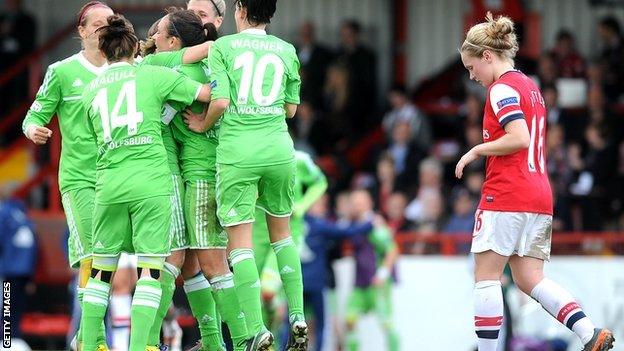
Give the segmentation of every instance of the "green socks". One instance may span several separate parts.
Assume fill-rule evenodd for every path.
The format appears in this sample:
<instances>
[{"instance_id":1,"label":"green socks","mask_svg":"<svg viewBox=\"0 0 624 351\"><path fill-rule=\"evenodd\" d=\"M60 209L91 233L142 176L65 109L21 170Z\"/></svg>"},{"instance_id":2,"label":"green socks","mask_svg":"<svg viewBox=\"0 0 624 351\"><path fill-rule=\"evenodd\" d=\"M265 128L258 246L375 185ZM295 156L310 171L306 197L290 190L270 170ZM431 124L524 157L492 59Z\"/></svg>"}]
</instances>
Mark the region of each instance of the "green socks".
<instances>
[{"instance_id":1,"label":"green socks","mask_svg":"<svg viewBox=\"0 0 624 351\"><path fill-rule=\"evenodd\" d=\"M162 324L169 308L175 291L175 281L180 272L178 268L166 261L164 264L163 270L161 271L160 284L162 292L161 298L155 318L149 333L147 346L156 346L160 344L160 336Z\"/></svg>"},{"instance_id":2,"label":"green socks","mask_svg":"<svg viewBox=\"0 0 624 351\"><path fill-rule=\"evenodd\" d=\"M234 283L234 277L232 272L224 275L215 277L210 280L214 296L219 313L228 326L234 344L235 350L244 349L236 346L249 337L245 317L240 307Z\"/></svg>"},{"instance_id":3,"label":"green socks","mask_svg":"<svg viewBox=\"0 0 624 351\"><path fill-rule=\"evenodd\" d=\"M221 332L221 324L216 311L215 301L212 294L212 290L210 285L201 271L198 274L184 282L184 289L192 311L198 323L203 347L210 350L221 350L223 343Z\"/></svg>"},{"instance_id":4,"label":"green socks","mask_svg":"<svg viewBox=\"0 0 624 351\"><path fill-rule=\"evenodd\" d=\"M82 314L80 327L83 345L83 350L95 350L99 345L101 334L101 329L108 305L110 289L110 284L101 281L90 277L84 290L82 308Z\"/></svg>"},{"instance_id":5,"label":"green socks","mask_svg":"<svg viewBox=\"0 0 624 351\"><path fill-rule=\"evenodd\" d=\"M150 333L150 329L145 326L152 326L159 308L162 293L161 282L150 277L141 277L136 284L136 289L132 300L131 317L131 326L130 351L145 351Z\"/></svg>"},{"instance_id":6,"label":"green socks","mask_svg":"<svg viewBox=\"0 0 624 351\"><path fill-rule=\"evenodd\" d=\"M266 329L263 323L261 304L261 285L252 249L235 249L230 252L229 258L233 268L236 293L242 310L245 316L248 331L250 335L255 335Z\"/></svg>"},{"instance_id":7,"label":"green socks","mask_svg":"<svg viewBox=\"0 0 624 351\"><path fill-rule=\"evenodd\" d=\"M291 324L296 320L304 320L303 291L303 287L301 265L300 258L298 250L293 241L292 237L288 237L277 242L271 244L277 258L279 271L287 299L289 310L289 320Z\"/></svg>"}]
</instances>

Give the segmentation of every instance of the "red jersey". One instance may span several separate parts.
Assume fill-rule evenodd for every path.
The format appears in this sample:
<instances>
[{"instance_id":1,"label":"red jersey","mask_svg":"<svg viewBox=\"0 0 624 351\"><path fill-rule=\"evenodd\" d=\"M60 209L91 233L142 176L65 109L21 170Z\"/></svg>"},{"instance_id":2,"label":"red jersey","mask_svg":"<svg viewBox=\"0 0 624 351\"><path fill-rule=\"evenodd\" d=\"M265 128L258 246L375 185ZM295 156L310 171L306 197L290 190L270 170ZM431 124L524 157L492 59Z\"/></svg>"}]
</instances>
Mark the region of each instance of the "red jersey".
<instances>
[{"instance_id":1,"label":"red jersey","mask_svg":"<svg viewBox=\"0 0 624 351\"><path fill-rule=\"evenodd\" d=\"M482 194L479 209L496 211L542 213L553 215L553 199L547 173L545 149L546 119L546 109L540 90L530 78L518 71L508 71L489 87L486 101L483 124L483 138L486 143L496 140L506 134L504 126L513 120L522 119L526 121L530 134L530 143L528 149L523 149L514 153L502 156L488 156L486 162L486 175L482 190Z\"/></svg>"}]
</instances>

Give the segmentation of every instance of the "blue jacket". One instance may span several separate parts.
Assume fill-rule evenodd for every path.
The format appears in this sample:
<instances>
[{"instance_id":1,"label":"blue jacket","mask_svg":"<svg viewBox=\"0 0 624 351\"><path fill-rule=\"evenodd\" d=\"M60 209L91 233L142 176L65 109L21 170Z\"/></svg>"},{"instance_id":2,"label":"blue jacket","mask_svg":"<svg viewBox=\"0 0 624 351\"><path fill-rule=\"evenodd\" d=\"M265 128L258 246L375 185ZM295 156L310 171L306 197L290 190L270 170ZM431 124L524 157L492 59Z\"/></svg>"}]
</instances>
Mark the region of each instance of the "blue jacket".
<instances>
[{"instance_id":1,"label":"blue jacket","mask_svg":"<svg viewBox=\"0 0 624 351\"><path fill-rule=\"evenodd\" d=\"M0 276L6 277L31 276L34 274L37 254L37 245L32 223L26 214L23 204L19 201L10 199L0 203Z\"/></svg>"},{"instance_id":2,"label":"blue jacket","mask_svg":"<svg viewBox=\"0 0 624 351\"><path fill-rule=\"evenodd\" d=\"M303 276L304 291L321 291L326 287L327 274L326 270L327 264L327 245L329 240L352 237L358 235L364 235L369 233L374 228L371 222L356 224L344 227L338 225L325 219L306 215L305 218L306 229L305 236L305 244L301 251L302 272Z\"/></svg>"}]
</instances>

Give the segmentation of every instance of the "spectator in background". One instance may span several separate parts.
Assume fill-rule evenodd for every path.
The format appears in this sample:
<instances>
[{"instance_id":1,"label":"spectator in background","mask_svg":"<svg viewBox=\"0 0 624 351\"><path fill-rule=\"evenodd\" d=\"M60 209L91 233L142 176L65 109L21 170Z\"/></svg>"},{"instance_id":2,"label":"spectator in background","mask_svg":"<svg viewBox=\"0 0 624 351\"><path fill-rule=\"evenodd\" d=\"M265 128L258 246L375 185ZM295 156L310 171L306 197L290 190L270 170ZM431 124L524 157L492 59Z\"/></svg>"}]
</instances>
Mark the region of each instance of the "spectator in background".
<instances>
[{"instance_id":1,"label":"spectator in background","mask_svg":"<svg viewBox=\"0 0 624 351\"><path fill-rule=\"evenodd\" d=\"M301 98L310 102L315 107L321 106L323 97L322 93L326 78L327 68L332 61L334 55L331 50L316 41L315 28L313 22L306 22L301 25L299 32L299 41L297 44L297 52L301 66L300 71L302 83L301 90Z\"/></svg>"},{"instance_id":2,"label":"spectator in background","mask_svg":"<svg viewBox=\"0 0 624 351\"><path fill-rule=\"evenodd\" d=\"M354 20L347 20L342 23L340 30L340 45L337 56L337 60L344 63L348 71L348 95L347 110L351 128L355 130L356 136L360 136L369 130L376 124L374 120L376 115L377 87L377 65L375 53L369 48L362 45L360 38L361 32L361 27L360 23Z\"/></svg>"},{"instance_id":3,"label":"spectator in background","mask_svg":"<svg viewBox=\"0 0 624 351\"><path fill-rule=\"evenodd\" d=\"M471 170L464 175L465 179L464 184L466 188L469 192L472 198L479 202L479 198L480 200L482 186L484 182L484 175L482 171L475 170Z\"/></svg>"},{"instance_id":4,"label":"spectator in background","mask_svg":"<svg viewBox=\"0 0 624 351\"><path fill-rule=\"evenodd\" d=\"M558 32L555 44L551 51L553 57L557 68L558 68L558 76L564 78L584 78L586 65L584 59L576 49L574 37L570 31L564 29Z\"/></svg>"},{"instance_id":5,"label":"spectator in background","mask_svg":"<svg viewBox=\"0 0 624 351\"><path fill-rule=\"evenodd\" d=\"M426 151L422 149L418 141L414 139L410 123L406 121L397 121L393 127L391 139L384 152L388 154L394 159L395 172L397 176L397 181L404 188L410 188L415 182L416 171L419 163L422 159L426 157Z\"/></svg>"},{"instance_id":6,"label":"spectator in background","mask_svg":"<svg viewBox=\"0 0 624 351\"><path fill-rule=\"evenodd\" d=\"M327 76L323 90L323 109L326 115L329 128L326 133L330 139L336 141L339 145L333 146L339 150L345 149L347 145L346 141L351 138L351 131L348 108L348 101L350 98L351 92L349 88L349 71L345 64L338 62L328 67Z\"/></svg>"},{"instance_id":7,"label":"spectator in background","mask_svg":"<svg viewBox=\"0 0 624 351\"><path fill-rule=\"evenodd\" d=\"M26 55L34 50L36 41L37 28L37 24L34 17L23 9L21 0L5 0L5 10L0 16L0 72L3 72L18 62ZM3 116L20 103L25 102L28 98L28 70L26 70L16 76L0 88L0 110L0 114ZM18 130L11 130L8 134L11 136L19 135ZM0 143L5 143L11 140L1 137Z\"/></svg>"},{"instance_id":8,"label":"spectator in background","mask_svg":"<svg viewBox=\"0 0 624 351\"><path fill-rule=\"evenodd\" d=\"M431 213L427 213L432 209L425 208L428 206L427 201L434 202L439 198L442 199L442 173L443 169L439 161L434 158L427 158L420 163L419 168L419 188L416 196L409 204L406 210L406 217L418 224L431 220Z\"/></svg>"},{"instance_id":9,"label":"spectator in background","mask_svg":"<svg viewBox=\"0 0 624 351\"><path fill-rule=\"evenodd\" d=\"M615 17L609 16L602 19L599 24L597 30L602 46L601 52L599 58L604 74L603 86L604 86L606 95L609 101L616 101L621 93L623 84L622 81L624 77L624 68L621 63L624 57L624 49L620 24Z\"/></svg>"},{"instance_id":10,"label":"spectator in background","mask_svg":"<svg viewBox=\"0 0 624 351\"><path fill-rule=\"evenodd\" d=\"M468 190L462 187L455 188L451 197L452 205L452 214L448 219L441 232L450 235L471 234L474 226L474 215L476 208L476 203ZM460 244L456 247L457 253L466 254L470 252L470 241Z\"/></svg>"},{"instance_id":11,"label":"spectator in background","mask_svg":"<svg viewBox=\"0 0 624 351\"><path fill-rule=\"evenodd\" d=\"M313 104L308 101L302 100L297 110L296 118L288 119L291 128L295 149L304 151L313 156L331 151L328 147L332 144L332 140L328 138L326 131L328 130L324 122L315 108Z\"/></svg>"},{"instance_id":12,"label":"spectator in background","mask_svg":"<svg viewBox=\"0 0 624 351\"><path fill-rule=\"evenodd\" d=\"M0 189L0 280L10 283L11 297L10 315L7 320L11 322L11 336L15 339L22 339L20 324L23 313L30 295L28 287L34 277L37 257L37 245L31 220L27 217L24 205L21 201L10 198L10 186L5 184Z\"/></svg>"},{"instance_id":13,"label":"spectator in background","mask_svg":"<svg viewBox=\"0 0 624 351\"><path fill-rule=\"evenodd\" d=\"M386 218L388 227L392 230L394 234L401 232L406 232L414 229L414 223L405 217L405 212L408 202L407 196L401 192L394 192L388 197L387 204Z\"/></svg>"},{"instance_id":14,"label":"spectator in background","mask_svg":"<svg viewBox=\"0 0 624 351\"><path fill-rule=\"evenodd\" d=\"M538 69L537 73L540 85L555 85L558 77L558 69L556 65L555 56L551 53L547 53L539 57L538 63Z\"/></svg>"},{"instance_id":15,"label":"spectator in background","mask_svg":"<svg viewBox=\"0 0 624 351\"><path fill-rule=\"evenodd\" d=\"M409 125L411 132L411 137L422 151L427 152L431 143L431 129L427 118L422 113L409 99L406 88L401 85L396 85L391 88L388 96L392 110L385 115L382 122L383 128L389 139L393 134L395 125L400 122L405 122Z\"/></svg>"},{"instance_id":16,"label":"spectator in background","mask_svg":"<svg viewBox=\"0 0 624 351\"><path fill-rule=\"evenodd\" d=\"M548 156L548 162L547 167L555 202L554 205L553 230L558 231L570 230L570 219L568 199L568 188L572 180L573 172L568 159L567 148L564 128L559 124L551 124L549 127L546 139L546 153Z\"/></svg>"},{"instance_id":17,"label":"spectator in background","mask_svg":"<svg viewBox=\"0 0 624 351\"><path fill-rule=\"evenodd\" d=\"M621 140L623 135L623 131L622 118L614 112L607 103L604 89L598 85L593 85L589 87L587 105L589 118L584 120L585 124L579 127L582 133L588 124L596 123L604 133L606 132L605 136L608 140L610 142Z\"/></svg>"},{"instance_id":18,"label":"spectator in background","mask_svg":"<svg viewBox=\"0 0 624 351\"><path fill-rule=\"evenodd\" d=\"M376 170L376 183L372 190L372 195L382 215L386 215L388 211L388 201L391 195L397 188L397 180L395 162L393 157L387 153L382 154L377 163Z\"/></svg>"},{"instance_id":19,"label":"spectator in background","mask_svg":"<svg viewBox=\"0 0 624 351\"><path fill-rule=\"evenodd\" d=\"M587 122L583 115L576 114L572 115L567 111L560 108L558 103L559 97L558 91L555 85L548 84L546 85L542 85L542 93L547 111L547 122L549 126L556 124L563 128L563 134L566 138L566 141L583 139L583 129Z\"/></svg>"}]
</instances>

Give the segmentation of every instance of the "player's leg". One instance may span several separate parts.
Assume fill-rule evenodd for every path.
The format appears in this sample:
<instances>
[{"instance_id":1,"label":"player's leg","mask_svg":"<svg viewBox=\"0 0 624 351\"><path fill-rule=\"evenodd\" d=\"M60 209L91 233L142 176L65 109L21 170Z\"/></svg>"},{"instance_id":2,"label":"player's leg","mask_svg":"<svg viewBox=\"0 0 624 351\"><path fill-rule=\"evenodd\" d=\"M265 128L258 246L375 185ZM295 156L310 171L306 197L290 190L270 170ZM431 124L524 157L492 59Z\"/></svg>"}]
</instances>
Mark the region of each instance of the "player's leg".
<instances>
[{"instance_id":1,"label":"player's leg","mask_svg":"<svg viewBox=\"0 0 624 351\"><path fill-rule=\"evenodd\" d=\"M188 247L188 241L186 233L183 201L185 194L183 181L180 175L172 175L173 191L171 198L171 225L169 234L171 242L171 254L166 258L160 279L162 294L157 313L149 334L148 343L149 347L156 347L160 342L160 334L164 319L170 307L175 290L175 282L185 261L185 254Z\"/></svg>"},{"instance_id":2,"label":"player's leg","mask_svg":"<svg viewBox=\"0 0 624 351\"><path fill-rule=\"evenodd\" d=\"M388 351L399 351L400 347L398 333L396 332L392 318L392 281L387 281L382 286L373 288L376 294L375 308L377 316L379 317L381 324L386 336L387 348Z\"/></svg>"},{"instance_id":3,"label":"player's leg","mask_svg":"<svg viewBox=\"0 0 624 351\"><path fill-rule=\"evenodd\" d=\"M151 328L144 326L152 326L159 308L162 294L161 279L165 258L170 255L171 242L170 238L172 205L170 196L158 196L129 203L129 209L132 226L132 245L137 255L138 279L133 299L131 313L131 324L130 351L144 351L148 345L148 340Z\"/></svg>"},{"instance_id":4,"label":"player's leg","mask_svg":"<svg viewBox=\"0 0 624 351\"><path fill-rule=\"evenodd\" d=\"M528 214L529 218L526 234L526 245L518 250L523 256L512 256L509 261L512 271L514 281L522 291L529 295L541 304L545 310L577 335L580 339L586 350L606 350L611 348L614 340L611 330L596 328L592 322L585 314L581 307L569 292L553 281L545 277L543 273L544 260L550 259L550 249L552 221L552 217L546 215Z\"/></svg>"},{"instance_id":5,"label":"player's leg","mask_svg":"<svg viewBox=\"0 0 624 351\"><path fill-rule=\"evenodd\" d=\"M185 276L184 288L194 314L198 321L203 347L210 350L223 350L223 339L221 331L221 317L217 312L217 307L211 286L208 279L230 273L227 264L225 250L227 246L227 235L220 226L216 217L215 183L204 180L187 181L185 204L185 211L190 250L194 261L197 265L195 273L192 277ZM233 324L234 334L238 338L247 339L246 328L241 337L239 328ZM231 324L232 319L226 318Z\"/></svg>"},{"instance_id":6,"label":"player's leg","mask_svg":"<svg viewBox=\"0 0 624 351\"><path fill-rule=\"evenodd\" d=\"M346 332L345 345L344 349L351 351L357 351L359 348L359 344L357 332L357 323L361 314L362 314L369 310L367 299L367 289L355 287L349 297L347 305L346 318Z\"/></svg>"},{"instance_id":7,"label":"player's leg","mask_svg":"<svg viewBox=\"0 0 624 351\"><path fill-rule=\"evenodd\" d=\"M112 281L112 294L110 302L110 311L112 319L112 348L119 350L127 350L129 346L130 326L130 315L132 299L132 292L136 284L136 256L122 253L119 259L114 279Z\"/></svg>"},{"instance_id":8,"label":"player's leg","mask_svg":"<svg viewBox=\"0 0 624 351\"><path fill-rule=\"evenodd\" d=\"M82 308L83 297L86 286L91 273L93 244L92 239L92 227L94 204L95 192L94 188L84 188L69 191L62 194L62 201L69 231L68 248L69 262L72 268L79 267L79 275L77 291L79 302ZM103 350L106 349L106 340L104 323L100 327L99 344ZM79 325L77 333L77 339L79 349L82 339L82 330Z\"/></svg>"},{"instance_id":9,"label":"player's leg","mask_svg":"<svg viewBox=\"0 0 624 351\"><path fill-rule=\"evenodd\" d=\"M504 268L515 249L525 224L523 217L518 217L516 213L476 210L476 221L471 250L475 255L475 284L474 295L475 329L478 339L479 351L495 351L498 343L499 334L502 323L504 310L502 290L500 279Z\"/></svg>"},{"instance_id":10,"label":"player's leg","mask_svg":"<svg viewBox=\"0 0 624 351\"><path fill-rule=\"evenodd\" d=\"M270 245L270 238L264 210L257 208L255 210L255 220L253 224L252 235L252 240L254 255L259 274L261 275L270 252L272 252L272 249Z\"/></svg>"},{"instance_id":11,"label":"player's leg","mask_svg":"<svg viewBox=\"0 0 624 351\"><path fill-rule=\"evenodd\" d=\"M258 207L265 211L272 247L277 259L278 267L286 296L289 309L289 320L291 324L291 339L286 349L307 349L307 327L303 310L303 284L299 251L292 238L290 231L289 222L294 199L295 162L285 164L266 167L258 186Z\"/></svg>"},{"instance_id":12,"label":"player's leg","mask_svg":"<svg viewBox=\"0 0 624 351\"><path fill-rule=\"evenodd\" d=\"M233 269L236 292L240 305L245 317L248 333L254 336L252 349L268 349L273 342L273 337L263 324L262 317L259 276L252 248L252 223L254 219L255 204L257 197L257 184L260 177L255 169L245 168L240 168L230 165L217 164L217 182L216 186L217 212L220 224L225 227L228 237L230 251L229 260Z\"/></svg>"},{"instance_id":13,"label":"player's leg","mask_svg":"<svg viewBox=\"0 0 624 351\"><path fill-rule=\"evenodd\" d=\"M148 340L148 347L158 347L161 341L160 336L163 323L171 304L175 289L175 282L178 275L180 275L180 269L186 261L185 258L185 248L174 250L172 249L171 254L167 257L163 265L160 278L160 282L162 294L158 309L153 323L150 329Z\"/></svg>"}]
</instances>

